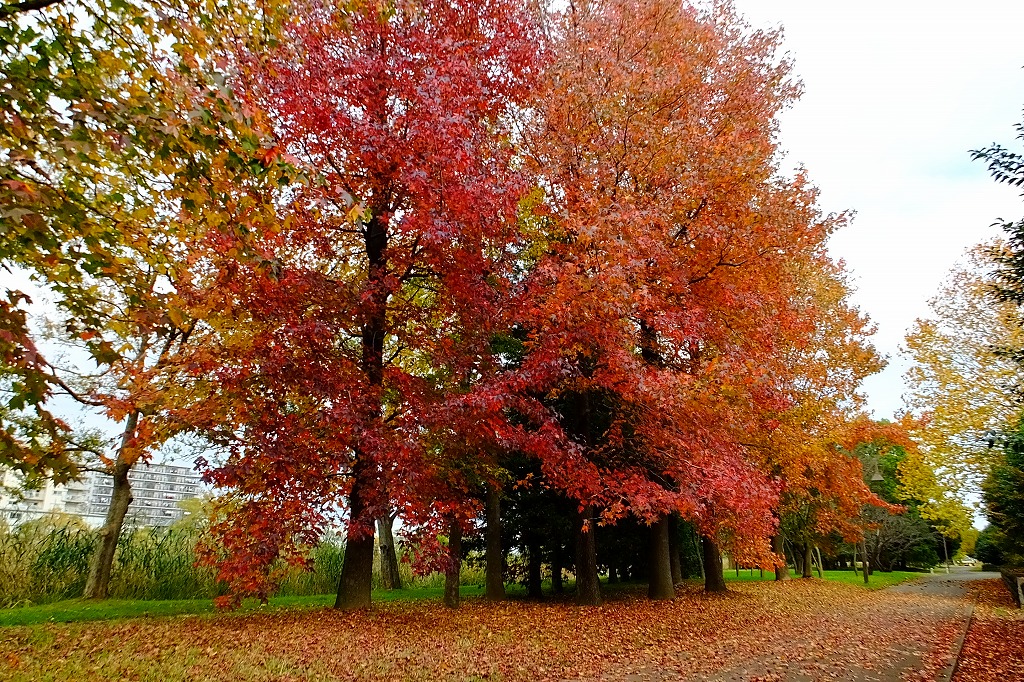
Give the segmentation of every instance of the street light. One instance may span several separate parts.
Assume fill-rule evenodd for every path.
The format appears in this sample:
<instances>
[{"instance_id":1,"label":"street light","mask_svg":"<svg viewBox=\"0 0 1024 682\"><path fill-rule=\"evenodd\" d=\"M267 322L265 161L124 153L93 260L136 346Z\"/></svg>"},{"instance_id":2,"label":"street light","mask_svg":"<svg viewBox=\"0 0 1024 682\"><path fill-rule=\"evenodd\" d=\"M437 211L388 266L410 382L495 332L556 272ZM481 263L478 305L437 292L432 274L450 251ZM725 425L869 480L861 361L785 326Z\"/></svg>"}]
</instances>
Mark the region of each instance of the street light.
<instances>
[{"instance_id":1,"label":"street light","mask_svg":"<svg viewBox=\"0 0 1024 682\"><path fill-rule=\"evenodd\" d=\"M865 465L870 460L871 472L870 481L873 482L885 481L884 476L881 474L879 456L876 455L865 460L862 460ZM866 534L862 534L862 557L863 579L865 584L869 584L870 566L870 562L867 549ZM856 555L854 555L854 565L856 562ZM878 532L880 531L876 531L876 539Z\"/></svg>"}]
</instances>

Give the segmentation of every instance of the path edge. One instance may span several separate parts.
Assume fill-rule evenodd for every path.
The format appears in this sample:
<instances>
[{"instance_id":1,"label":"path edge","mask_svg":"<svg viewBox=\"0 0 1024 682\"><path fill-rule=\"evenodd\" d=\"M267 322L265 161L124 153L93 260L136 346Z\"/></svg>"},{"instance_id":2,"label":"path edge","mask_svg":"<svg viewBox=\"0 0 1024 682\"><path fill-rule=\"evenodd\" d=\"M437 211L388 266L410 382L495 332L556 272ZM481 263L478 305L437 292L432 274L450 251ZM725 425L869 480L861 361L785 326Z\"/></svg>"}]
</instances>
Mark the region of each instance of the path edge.
<instances>
[{"instance_id":1,"label":"path edge","mask_svg":"<svg viewBox=\"0 0 1024 682\"><path fill-rule=\"evenodd\" d=\"M953 678L958 670L960 662L960 656L972 623L975 609L975 604L971 603L968 608L966 621L963 629L952 651L953 655L953 660L947 667L943 675L937 678L936 682L951 682Z\"/></svg>"}]
</instances>

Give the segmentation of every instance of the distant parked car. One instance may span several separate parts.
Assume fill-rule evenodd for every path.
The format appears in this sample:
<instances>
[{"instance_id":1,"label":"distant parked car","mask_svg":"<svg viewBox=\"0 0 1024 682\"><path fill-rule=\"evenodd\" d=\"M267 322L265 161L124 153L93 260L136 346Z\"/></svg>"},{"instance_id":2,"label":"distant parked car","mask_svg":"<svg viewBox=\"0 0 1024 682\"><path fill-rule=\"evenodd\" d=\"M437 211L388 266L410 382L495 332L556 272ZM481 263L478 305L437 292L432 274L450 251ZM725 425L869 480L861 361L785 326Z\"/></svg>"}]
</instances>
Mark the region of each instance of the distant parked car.
<instances>
[{"instance_id":1,"label":"distant parked car","mask_svg":"<svg viewBox=\"0 0 1024 682\"><path fill-rule=\"evenodd\" d=\"M964 556L958 563L963 566L975 566L979 563L975 558L968 556Z\"/></svg>"}]
</instances>

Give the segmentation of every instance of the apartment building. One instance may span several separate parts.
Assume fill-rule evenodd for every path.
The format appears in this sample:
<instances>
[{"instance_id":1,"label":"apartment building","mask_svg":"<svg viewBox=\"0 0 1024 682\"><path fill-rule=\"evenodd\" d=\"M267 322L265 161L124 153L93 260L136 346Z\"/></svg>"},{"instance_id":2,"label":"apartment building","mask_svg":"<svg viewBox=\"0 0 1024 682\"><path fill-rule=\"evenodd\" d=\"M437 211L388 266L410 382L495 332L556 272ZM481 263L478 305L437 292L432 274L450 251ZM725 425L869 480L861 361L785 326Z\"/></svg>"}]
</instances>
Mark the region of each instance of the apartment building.
<instances>
[{"instance_id":1,"label":"apartment building","mask_svg":"<svg viewBox=\"0 0 1024 682\"><path fill-rule=\"evenodd\" d=\"M20 498L0 492L0 518L13 525L42 517L55 512L77 515L93 527L103 524L112 495L112 482L109 476L90 472L83 480L58 486L49 481L43 489L25 492ZM132 485L133 499L125 522L137 526L166 526L183 517L185 512L177 505L181 501L198 497L202 490L200 476L191 467L162 464L138 465L130 472L129 479ZM8 471L3 482L5 486L14 487L19 482L14 474Z\"/></svg>"},{"instance_id":2,"label":"apartment building","mask_svg":"<svg viewBox=\"0 0 1024 682\"><path fill-rule=\"evenodd\" d=\"M86 517L91 484L88 478L65 485L55 486L50 480L42 489L25 491L19 495L8 494L4 491L16 489L20 484L18 476L8 470L2 478L3 487L0 491L0 518L12 525L39 518L55 512L66 513Z\"/></svg>"}]
</instances>

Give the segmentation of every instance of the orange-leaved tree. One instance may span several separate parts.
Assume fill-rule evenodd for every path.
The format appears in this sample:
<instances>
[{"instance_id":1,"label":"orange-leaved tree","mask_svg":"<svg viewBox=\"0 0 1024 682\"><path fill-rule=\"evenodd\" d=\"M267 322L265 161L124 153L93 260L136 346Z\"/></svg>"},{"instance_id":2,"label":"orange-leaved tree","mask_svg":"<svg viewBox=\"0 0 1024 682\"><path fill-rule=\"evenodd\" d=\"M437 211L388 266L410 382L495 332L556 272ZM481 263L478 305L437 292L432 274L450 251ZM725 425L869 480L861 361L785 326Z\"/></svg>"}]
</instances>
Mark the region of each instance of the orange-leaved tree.
<instances>
[{"instance_id":1,"label":"orange-leaved tree","mask_svg":"<svg viewBox=\"0 0 1024 682\"><path fill-rule=\"evenodd\" d=\"M860 461L841 447L852 424L860 424L864 398L858 391L863 378L880 370L884 364L867 340L874 330L865 317L848 302L849 289L840 266L822 256L794 265L800 286L797 298L803 319L812 324L812 334L791 339L784 350L785 384L789 400L786 409L764 415L774 428L754 434L750 449L763 468L781 483L779 510L780 529L773 539L777 580L786 577L785 540L803 549L805 576L810 577L810 554L813 547L835 532L853 539L861 533L856 521L863 505L876 500L862 480Z\"/></svg>"},{"instance_id":2,"label":"orange-leaved tree","mask_svg":"<svg viewBox=\"0 0 1024 682\"><path fill-rule=\"evenodd\" d=\"M706 537L711 564L719 542L749 561L768 561L776 487L745 448L751 433L763 427L763 413L783 410L790 402L785 354L791 340L812 336L814 324L802 314L793 262L819 257L833 222L819 217L815 192L801 175L787 180L776 170L776 114L798 95L786 62L777 58L778 33L750 30L726 2L700 9L675 2L612 1L575 3L548 23L553 60L525 147L545 194L551 234L527 284L529 340L521 374L547 386L573 447L555 450L542 467L550 482L579 503L586 522L599 518L609 523L627 512L656 525L676 511L695 521ZM587 578L585 557L579 556L576 570Z\"/></svg>"}]
</instances>

